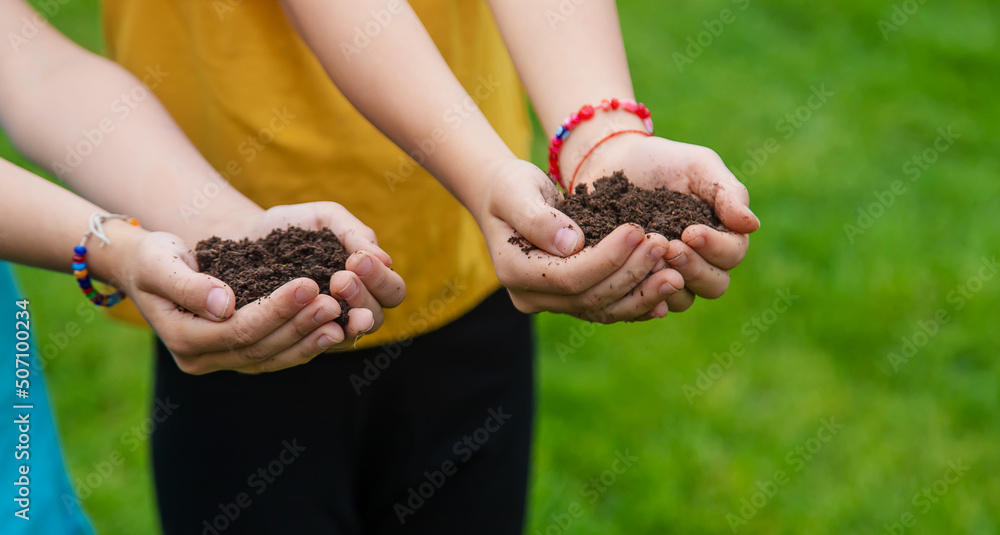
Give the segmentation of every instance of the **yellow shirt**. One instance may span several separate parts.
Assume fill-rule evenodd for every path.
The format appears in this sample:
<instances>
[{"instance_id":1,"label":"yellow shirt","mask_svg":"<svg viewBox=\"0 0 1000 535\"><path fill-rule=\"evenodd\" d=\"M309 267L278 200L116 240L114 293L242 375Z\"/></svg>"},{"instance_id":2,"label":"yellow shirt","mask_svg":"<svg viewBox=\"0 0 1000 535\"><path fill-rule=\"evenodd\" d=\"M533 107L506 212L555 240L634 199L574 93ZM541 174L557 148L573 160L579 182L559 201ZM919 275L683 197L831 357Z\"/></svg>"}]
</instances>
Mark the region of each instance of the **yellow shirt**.
<instances>
[{"instance_id":1,"label":"yellow shirt","mask_svg":"<svg viewBox=\"0 0 1000 535\"><path fill-rule=\"evenodd\" d=\"M471 216L442 186L365 120L338 91L304 42L291 27L277 1L104 0L105 33L110 57L137 75L158 68L162 78L153 91L205 157L234 187L265 208L276 205L325 200L339 202L376 231L381 246L393 257L393 267L407 283L407 295L402 305L386 312L386 322L379 331L360 340L359 347L381 344L433 330L461 316L499 287L481 234ZM526 159L531 136L523 93L486 3L463 0L415 0L412 4L452 70L514 152ZM376 14L340 51L349 54L385 29L384 19Z\"/></svg>"}]
</instances>

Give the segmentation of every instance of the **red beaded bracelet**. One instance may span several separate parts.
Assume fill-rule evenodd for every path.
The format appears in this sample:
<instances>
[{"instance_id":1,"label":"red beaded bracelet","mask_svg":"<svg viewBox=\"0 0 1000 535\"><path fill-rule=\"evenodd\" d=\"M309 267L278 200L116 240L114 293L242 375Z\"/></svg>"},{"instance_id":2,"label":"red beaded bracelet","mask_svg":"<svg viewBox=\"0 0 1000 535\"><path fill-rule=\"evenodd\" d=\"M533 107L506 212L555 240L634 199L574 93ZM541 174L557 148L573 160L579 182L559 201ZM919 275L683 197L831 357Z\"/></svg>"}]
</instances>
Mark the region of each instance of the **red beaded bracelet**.
<instances>
[{"instance_id":1,"label":"red beaded bracelet","mask_svg":"<svg viewBox=\"0 0 1000 535\"><path fill-rule=\"evenodd\" d=\"M586 104L577 112L568 117L556 130L555 135L551 138L549 146L549 172L550 178L569 193L567 185L562 182L562 175L559 163L559 156L562 146L572 130L582 122L592 119L598 110L608 111L621 109L635 114L642 120L648 134L652 135L654 131L651 113L646 106L631 99L605 99L596 107Z\"/></svg>"}]
</instances>

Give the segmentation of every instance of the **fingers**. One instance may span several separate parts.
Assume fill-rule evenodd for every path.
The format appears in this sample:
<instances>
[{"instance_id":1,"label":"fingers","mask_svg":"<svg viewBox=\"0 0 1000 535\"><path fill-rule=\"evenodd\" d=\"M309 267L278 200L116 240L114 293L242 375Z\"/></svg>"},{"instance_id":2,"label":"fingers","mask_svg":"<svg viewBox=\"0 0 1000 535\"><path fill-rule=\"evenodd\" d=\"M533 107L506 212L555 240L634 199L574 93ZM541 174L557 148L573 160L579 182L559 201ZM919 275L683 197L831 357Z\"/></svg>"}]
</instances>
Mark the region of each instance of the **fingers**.
<instances>
[{"instance_id":1,"label":"fingers","mask_svg":"<svg viewBox=\"0 0 1000 535\"><path fill-rule=\"evenodd\" d=\"M346 300L351 308L348 314L348 323L345 329L345 338L340 347L330 348L334 350L350 347L363 335L373 332L381 326L384 320L384 314L382 308L374 297L368 290L356 274L350 271L341 271L334 274L331 278L330 286L331 292L335 298Z\"/></svg>"},{"instance_id":2,"label":"fingers","mask_svg":"<svg viewBox=\"0 0 1000 535\"><path fill-rule=\"evenodd\" d=\"M749 198L746 188L740 183L737 187L729 187L720 192L716 199L715 210L720 219L727 227L735 232L747 234L756 231L760 226L760 220L749 208Z\"/></svg>"},{"instance_id":3,"label":"fingers","mask_svg":"<svg viewBox=\"0 0 1000 535\"><path fill-rule=\"evenodd\" d=\"M365 287L383 308L392 308L399 305L405 296L406 291L405 284L401 277L384 264L365 251L359 251L349 257L346 263L347 269L353 272L358 276Z\"/></svg>"},{"instance_id":4,"label":"fingers","mask_svg":"<svg viewBox=\"0 0 1000 535\"><path fill-rule=\"evenodd\" d=\"M387 267L392 265L391 257L379 246L374 230L363 223L339 203L318 203L331 213L327 223L343 244L348 253L352 253L362 250L368 251L381 261Z\"/></svg>"},{"instance_id":5,"label":"fingers","mask_svg":"<svg viewBox=\"0 0 1000 535\"><path fill-rule=\"evenodd\" d=\"M631 292L650 275L652 268L661 263L665 264L664 255L670 243L661 235L651 233L644 243L634 249L625 263L608 277L594 284L580 293L573 295L555 294L550 291L536 292L520 292L517 299L527 308L537 308L533 311L547 310L568 313L600 310L617 301ZM560 281L554 280L552 284L557 287ZM554 272L552 276L560 276L559 272Z\"/></svg>"},{"instance_id":6,"label":"fingers","mask_svg":"<svg viewBox=\"0 0 1000 535\"><path fill-rule=\"evenodd\" d=\"M713 299L720 297L728 289L730 278L728 271L723 270L709 263L683 242L679 240L672 240L666 254L666 259L669 266L679 272L684 277L684 287L698 296Z\"/></svg>"},{"instance_id":7,"label":"fingers","mask_svg":"<svg viewBox=\"0 0 1000 535\"><path fill-rule=\"evenodd\" d=\"M516 246L507 244L509 251L498 263L497 271L501 284L512 290L572 295L580 294L607 278L623 267L638 247L644 247L646 252L658 242L647 240L642 230L634 225L623 225L615 230L596 245L568 258L561 258L533 252L526 255ZM648 273L652 263L643 272Z\"/></svg>"},{"instance_id":8,"label":"fingers","mask_svg":"<svg viewBox=\"0 0 1000 535\"><path fill-rule=\"evenodd\" d=\"M630 321L635 322L643 322L655 319L660 319L666 316L670 310L667 302L661 302L661 303L645 314Z\"/></svg>"},{"instance_id":9,"label":"fingers","mask_svg":"<svg viewBox=\"0 0 1000 535\"><path fill-rule=\"evenodd\" d=\"M745 234L739 234L727 232L721 232L704 225L693 225L686 228L682 235L681 240L709 263L725 270L734 269L744 258L748 249L749 236Z\"/></svg>"},{"instance_id":10,"label":"fingers","mask_svg":"<svg viewBox=\"0 0 1000 535\"><path fill-rule=\"evenodd\" d=\"M665 258L660 258L654 266L651 271L651 273L655 273L667 268L667 264Z\"/></svg>"},{"instance_id":11,"label":"fingers","mask_svg":"<svg viewBox=\"0 0 1000 535\"><path fill-rule=\"evenodd\" d=\"M340 308L335 299L327 295L319 295L290 320L256 342L243 348L203 354L195 357L201 372L206 373L223 369L254 370L277 366L273 363L263 364L269 359L282 355L280 367L289 367L306 362L316 355L343 341L345 336L340 326L334 321L341 313Z\"/></svg>"},{"instance_id":12,"label":"fingers","mask_svg":"<svg viewBox=\"0 0 1000 535\"><path fill-rule=\"evenodd\" d=\"M338 324L331 322L320 327L288 348L270 357L260 361L237 369L244 373L255 374L273 372L293 367L307 363L317 356L341 343L343 336L343 332Z\"/></svg>"},{"instance_id":13,"label":"fingers","mask_svg":"<svg viewBox=\"0 0 1000 535\"><path fill-rule=\"evenodd\" d=\"M707 202L713 205L717 215L726 227L738 233L752 233L760 227L760 221L749 207L749 194L745 186L738 180L714 151L706 149L706 156L700 159L697 167L703 168L692 171L692 182L691 189Z\"/></svg>"},{"instance_id":14,"label":"fingers","mask_svg":"<svg viewBox=\"0 0 1000 535\"><path fill-rule=\"evenodd\" d=\"M688 310L693 304L696 298L695 294L689 288L684 288L676 293L668 297L665 302L670 311L679 313Z\"/></svg>"},{"instance_id":15,"label":"fingers","mask_svg":"<svg viewBox=\"0 0 1000 535\"><path fill-rule=\"evenodd\" d=\"M584 320L602 323L612 323L622 321L630 321L645 317L656 318L665 316L668 310L668 306L664 300L681 291L684 282L682 276L677 272L671 269L665 269L649 277L630 293L621 299L598 311L572 314Z\"/></svg>"},{"instance_id":16,"label":"fingers","mask_svg":"<svg viewBox=\"0 0 1000 535\"><path fill-rule=\"evenodd\" d=\"M180 358L218 351L230 351L247 347L259 341L293 318L311 325L311 318L298 318L297 313L318 296L318 287L314 281L305 278L294 280L284 285L267 297L251 303L237 311L223 323L217 323L198 317L192 318L190 314L177 310L176 305L165 299L156 307L140 307L147 318L171 351Z\"/></svg>"},{"instance_id":17,"label":"fingers","mask_svg":"<svg viewBox=\"0 0 1000 535\"><path fill-rule=\"evenodd\" d=\"M373 315L370 310L361 308L353 308L348 313L348 323L344 328L344 339L325 349L325 352L336 352L354 349L358 341L365 335L375 331L375 326L368 329L364 328L374 323Z\"/></svg>"},{"instance_id":18,"label":"fingers","mask_svg":"<svg viewBox=\"0 0 1000 535\"><path fill-rule=\"evenodd\" d=\"M664 256L669 246L669 241L660 234L650 234L642 244L634 250L625 264L613 274L606 279L594 285L591 289L577 297L578 304L592 310L603 308L619 300L635 290L637 286L646 281L654 268L664 260Z\"/></svg>"},{"instance_id":19,"label":"fingers","mask_svg":"<svg viewBox=\"0 0 1000 535\"><path fill-rule=\"evenodd\" d=\"M574 254L582 249L584 241L583 233L577 224L569 217L547 204L545 196L540 192L539 187L552 188L544 174L535 168L531 176L541 175L544 184L523 180L512 180L495 188L495 192L490 198L490 212L511 227L518 233L537 247L553 255L566 257Z\"/></svg>"}]
</instances>

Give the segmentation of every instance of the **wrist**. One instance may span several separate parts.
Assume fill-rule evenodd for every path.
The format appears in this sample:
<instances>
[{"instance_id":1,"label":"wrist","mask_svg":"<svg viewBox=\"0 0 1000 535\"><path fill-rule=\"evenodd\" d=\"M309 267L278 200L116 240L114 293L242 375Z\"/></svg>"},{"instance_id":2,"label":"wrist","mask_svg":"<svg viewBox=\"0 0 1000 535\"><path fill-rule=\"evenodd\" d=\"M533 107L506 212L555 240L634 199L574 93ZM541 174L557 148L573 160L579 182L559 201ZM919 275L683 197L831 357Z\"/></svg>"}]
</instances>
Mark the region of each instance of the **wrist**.
<instances>
[{"instance_id":1,"label":"wrist","mask_svg":"<svg viewBox=\"0 0 1000 535\"><path fill-rule=\"evenodd\" d=\"M574 176L579 171L580 167L600 145L619 134L627 132L634 132L653 135L653 124L650 111L642 104L630 98L624 99L613 98L603 100L596 105L586 104L563 121L554 132L553 136L549 141L549 174L551 179L568 191L572 193Z\"/></svg>"},{"instance_id":2,"label":"wrist","mask_svg":"<svg viewBox=\"0 0 1000 535\"><path fill-rule=\"evenodd\" d=\"M134 286L134 278L131 267L132 261L136 258L139 245L142 240L149 232L124 221L116 219L111 219L103 223L104 231L110 243L102 245L101 241L95 237L91 236L85 245L87 249L87 269L93 279L113 286L128 293Z\"/></svg>"},{"instance_id":3,"label":"wrist","mask_svg":"<svg viewBox=\"0 0 1000 535\"><path fill-rule=\"evenodd\" d=\"M601 140L616 132L634 130L645 131L642 119L632 113L620 109L602 113L596 116L592 120L582 123L576 128L565 142L560 153L559 162L568 187L572 175L588 152Z\"/></svg>"},{"instance_id":4,"label":"wrist","mask_svg":"<svg viewBox=\"0 0 1000 535\"><path fill-rule=\"evenodd\" d=\"M482 177L483 181L470 191L467 199L459 199L471 213L479 226L483 228L488 217L490 205L490 199L495 193L496 188L505 188L506 177L519 176L520 168L525 165L535 167L532 163L521 160L512 153L509 156L493 160L483 165L480 169L478 176Z\"/></svg>"},{"instance_id":5,"label":"wrist","mask_svg":"<svg viewBox=\"0 0 1000 535\"><path fill-rule=\"evenodd\" d=\"M492 146L482 145L463 148L461 156L441 159L428 169L471 214L479 225L483 224L491 191L505 174L505 169L522 161L497 137L498 143Z\"/></svg>"},{"instance_id":6,"label":"wrist","mask_svg":"<svg viewBox=\"0 0 1000 535\"><path fill-rule=\"evenodd\" d=\"M643 131L637 130L625 130L612 133L594 142L591 148L570 174L567 181L570 188L575 189L582 184L589 184L600 178L608 176L617 171L625 169L633 153L631 149L637 143L644 143L650 135Z\"/></svg>"}]
</instances>

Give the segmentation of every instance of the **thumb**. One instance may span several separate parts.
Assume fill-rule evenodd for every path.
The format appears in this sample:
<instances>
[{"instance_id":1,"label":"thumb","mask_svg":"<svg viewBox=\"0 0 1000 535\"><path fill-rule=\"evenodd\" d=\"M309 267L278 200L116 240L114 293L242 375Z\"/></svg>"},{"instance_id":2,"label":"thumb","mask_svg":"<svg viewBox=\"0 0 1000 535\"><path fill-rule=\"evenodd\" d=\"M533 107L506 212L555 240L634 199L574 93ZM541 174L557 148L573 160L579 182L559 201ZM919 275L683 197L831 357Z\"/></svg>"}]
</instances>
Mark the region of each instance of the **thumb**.
<instances>
[{"instance_id":1,"label":"thumb","mask_svg":"<svg viewBox=\"0 0 1000 535\"><path fill-rule=\"evenodd\" d=\"M759 229L760 221L748 206L749 200L745 189L733 191L725 188L716 197L715 208L718 216L725 226L731 230L743 234L749 234Z\"/></svg>"},{"instance_id":2,"label":"thumb","mask_svg":"<svg viewBox=\"0 0 1000 535\"><path fill-rule=\"evenodd\" d=\"M223 321L234 314L236 299L233 290L224 282L207 274L196 272L197 262L189 251L172 251L166 247L146 255L146 261L142 262L143 267L138 275L137 288L141 291L157 295L197 315L213 321ZM179 238L174 237L169 243L176 242Z\"/></svg>"},{"instance_id":3,"label":"thumb","mask_svg":"<svg viewBox=\"0 0 1000 535\"><path fill-rule=\"evenodd\" d=\"M693 184L691 188L696 194L712 206L720 220L729 229L737 233L748 234L757 230L760 226L760 221L749 207L750 200L748 190L716 154L707 164L707 176L701 176L698 181Z\"/></svg>"},{"instance_id":4,"label":"thumb","mask_svg":"<svg viewBox=\"0 0 1000 535\"><path fill-rule=\"evenodd\" d=\"M566 257L579 252L584 246L584 235L578 224L568 216L546 203L540 191L525 182L521 188L512 188L499 200L496 215L505 221L517 232L535 246L551 254Z\"/></svg>"}]
</instances>

